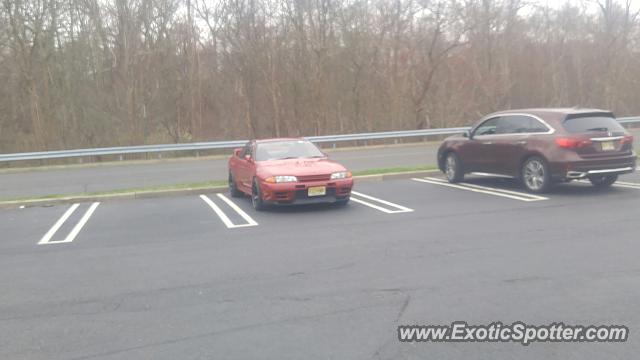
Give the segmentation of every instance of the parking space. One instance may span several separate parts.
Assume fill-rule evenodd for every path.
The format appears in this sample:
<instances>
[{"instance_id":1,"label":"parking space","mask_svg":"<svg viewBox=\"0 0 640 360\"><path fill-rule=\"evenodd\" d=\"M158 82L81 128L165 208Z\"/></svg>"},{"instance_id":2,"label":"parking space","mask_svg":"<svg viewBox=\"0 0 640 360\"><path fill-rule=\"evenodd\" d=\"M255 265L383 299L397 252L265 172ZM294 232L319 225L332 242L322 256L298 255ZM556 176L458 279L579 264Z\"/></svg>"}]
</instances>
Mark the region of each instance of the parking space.
<instances>
[{"instance_id":1,"label":"parking space","mask_svg":"<svg viewBox=\"0 0 640 360\"><path fill-rule=\"evenodd\" d=\"M3 210L2 222L4 239L0 246L58 245L82 242L87 246L125 243L182 237L186 234L213 234L212 238L219 240L233 238L228 232L239 231L243 234L253 228L255 232L302 228L317 229L329 226L351 226L376 221L390 221L390 217L404 217L409 221L426 216L454 216L461 212L494 211L551 205L570 206L575 203L594 202L605 202L618 198L640 198L640 172L622 177L612 188L601 190L593 187L585 180L556 186L546 195L527 194L515 180L481 174L469 176L462 183L450 184L440 175L409 179L358 183L347 206L319 204L300 206L276 206L260 212L253 209L249 198L232 198L223 193L202 194L198 196L120 201L105 203L82 203L42 208Z\"/></svg>"},{"instance_id":2,"label":"parking space","mask_svg":"<svg viewBox=\"0 0 640 360\"><path fill-rule=\"evenodd\" d=\"M178 197L142 199L110 202L103 203L82 232L83 237L75 241L75 245L85 247L135 247L139 245L149 246L171 242L178 246L186 246L192 242L199 243L204 242L217 244L228 241L233 231L241 231L240 236L252 237L252 229L260 227L255 215L234 204L240 203L236 198L232 200L222 194L216 193Z\"/></svg>"},{"instance_id":3,"label":"parking space","mask_svg":"<svg viewBox=\"0 0 640 360\"><path fill-rule=\"evenodd\" d=\"M3 230L3 240L0 244L3 248L43 245L104 246L185 239L197 237L214 241L249 238L254 235L281 229L319 231L328 227L356 227L376 221L392 224L434 217L461 217L467 214L481 214L487 212L556 206L568 207L595 202L606 208L620 199L636 201L640 199L640 173L625 176L610 189L595 189L586 180L559 185L543 196L525 193L515 180L484 176L471 176L458 184L450 184L440 176L375 182L358 182L349 205L345 206L318 204L302 206L277 206L260 212L253 209L249 198L232 198L225 194L214 193L183 197L72 204L51 207L3 210L0 220Z\"/></svg>"}]
</instances>

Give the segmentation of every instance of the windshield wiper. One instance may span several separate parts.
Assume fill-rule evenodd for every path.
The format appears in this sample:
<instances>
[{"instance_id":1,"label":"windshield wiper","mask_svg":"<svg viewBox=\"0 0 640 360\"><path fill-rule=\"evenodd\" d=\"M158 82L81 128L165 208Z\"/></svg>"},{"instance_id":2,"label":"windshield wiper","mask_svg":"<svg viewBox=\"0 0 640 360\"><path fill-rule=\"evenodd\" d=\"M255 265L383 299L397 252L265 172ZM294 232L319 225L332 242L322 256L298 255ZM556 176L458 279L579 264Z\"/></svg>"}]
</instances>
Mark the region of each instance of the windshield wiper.
<instances>
[{"instance_id":1,"label":"windshield wiper","mask_svg":"<svg viewBox=\"0 0 640 360\"><path fill-rule=\"evenodd\" d=\"M608 128L606 127L596 127L592 128L586 129L586 131L608 131Z\"/></svg>"}]
</instances>

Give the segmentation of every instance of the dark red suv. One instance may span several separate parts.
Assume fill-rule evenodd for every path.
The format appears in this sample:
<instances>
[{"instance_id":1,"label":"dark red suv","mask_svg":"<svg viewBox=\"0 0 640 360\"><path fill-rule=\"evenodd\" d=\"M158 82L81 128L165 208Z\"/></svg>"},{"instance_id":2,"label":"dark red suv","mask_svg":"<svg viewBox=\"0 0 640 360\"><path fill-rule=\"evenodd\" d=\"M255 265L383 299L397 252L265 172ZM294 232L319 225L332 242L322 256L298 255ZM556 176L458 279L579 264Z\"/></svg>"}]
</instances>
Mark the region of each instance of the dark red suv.
<instances>
[{"instance_id":1,"label":"dark red suv","mask_svg":"<svg viewBox=\"0 0 640 360\"><path fill-rule=\"evenodd\" d=\"M636 155L633 150L633 138L616 120L610 111L591 109L563 108L543 109L531 109L503 111L491 114L478 121L467 133L447 138L440 147L437 155L439 167L446 175L450 182L460 182L466 173L480 172L511 176L520 179L529 191L537 193L544 192L555 182L566 182L576 179L589 179L593 185L600 187L609 186L615 182L620 174L634 172L636 165Z\"/></svg>"}]
</instances>

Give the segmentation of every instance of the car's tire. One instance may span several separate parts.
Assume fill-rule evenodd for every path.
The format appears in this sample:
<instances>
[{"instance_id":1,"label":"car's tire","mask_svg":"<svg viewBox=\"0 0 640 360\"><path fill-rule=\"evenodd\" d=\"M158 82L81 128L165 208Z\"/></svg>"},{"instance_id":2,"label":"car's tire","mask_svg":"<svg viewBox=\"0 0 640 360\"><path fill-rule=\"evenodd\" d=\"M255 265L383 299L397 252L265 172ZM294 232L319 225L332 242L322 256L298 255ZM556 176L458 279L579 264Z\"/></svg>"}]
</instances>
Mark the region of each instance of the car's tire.
<instances>
[{"instance_id":1,"label":"car's tire","mask_svg":"<svg viewBox=\"0 0 640 360\"><path fill-rule=\"evenodd\" d=\"M236 197L236 198L245 196L244 195L243 191L238 190L237 185L233 176L231 172L229 172L228 180L228 184L229 192L231 197Z\"/></svg>"},{"instance_id":2,"label":"car's tire","mask_svg":"<svg viewBox=\"0 0 640 360\"><path fill-rule=\"evenodd\" d=\"M254 179L252 187L252 196L251 194L252 205L254 209L260 211L265 209L266 205L263 199L262 200L262 195L260 191L260 188L256 180Z\"/></svg>"},{"instance_id":3,"label":"car's tire","mask_svg":"<svg viewBox=\"0 0 640 360\"><path fill-rule=\"evenodd\" d=\"M456 153L451 151L446 154L445 156L443 170L444 168L444 173L450 183L456 183L462 181L464 178L464 171L462 162L459 157Z\"/></svg>"},{"instance_id":4,"label":"car's tire","mask_svg":"<svg viewBox=\"0 0 640 360\"><path fill-rule=\"evenodd\" d=\"M605 188L609 187L613 184L618 180L618 176L619 175L615 174L613 175L609 175L595 176L589 177L589 179L593 186L597 188Z\"/></svg>"},{"instance_id":5,"label":"car's tire","mask_svg":"<svg viewBox=\"0 0 640 360\"><path fill-rule=\"evenodd\" d=\"M524 186L529 192L536 193L545 193L550 187L552 181L549 166L544 158L537 156L533 156L528 158L523 162L520 173L520 178Z\"/></svg>"},{"instance_id":6,"label":"car's tire","mask_svg":"<svg viewBox=\"0 0 640 360\"><path fill-rule=\"evenodd\" d=\"M336 200L334 204L338 207L342 207L346 206L349 202L350 201L350 197L345 197L347 198L341 199Z\"/></svg>"}]
</instances>

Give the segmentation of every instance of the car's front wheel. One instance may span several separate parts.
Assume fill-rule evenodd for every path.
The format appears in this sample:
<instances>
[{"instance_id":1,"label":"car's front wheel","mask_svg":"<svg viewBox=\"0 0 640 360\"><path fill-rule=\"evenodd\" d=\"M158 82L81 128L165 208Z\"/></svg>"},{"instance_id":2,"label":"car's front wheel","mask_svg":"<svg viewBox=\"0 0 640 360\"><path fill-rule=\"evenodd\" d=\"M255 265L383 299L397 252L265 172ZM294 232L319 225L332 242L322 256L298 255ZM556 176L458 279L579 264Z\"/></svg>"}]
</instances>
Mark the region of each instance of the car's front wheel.
<instances>
[{"instance_id":1,"label":"car's front wheel","mask_svg":"<svg viewBox=\"0 0 640 360\"><path fill-rule=\"evenodd\" d=\"M444 172L447 178L450 183L454 183L462 181L464 177L464 172L462 163L460 159L455 152L449 152L445 158L444 168Z\"/></svg>"},{"instance_id":2,"label":"car's front wheel","mask_svg":"<svg viewBox=\"0 0 640 360\"><path fill-rule=\"evenodd\" d=\"M239 189L238 191L237 185L233 176L231 172L230 171L228 178L228 184L229 192L232 197L241 197L244 195Z\"/></svg>"},{"instance_id":3,"label":"car's front wheel","mask_svg":"<svg viewBox=\"0 0 640 360\"><path fill-rule=\"evenodd\" d=\"M617 173L613 175L609 175L595 176L589 177L589 179L593 186L597 187L598 188L604 188L609 187L616 182L618 178L618 177Z\"/></svg>"},{"instance_id":4,"label":"car's front wheel","mask_svg":"<svg viewBox=\"0 0 640 360\"><path fill-rule=\"evenodd\" d=\"M534 193L543 193L551 186L551 178L548 165L544 159L538 156L534 156L527 159L523 164L521 171L521 180L527 190Z\"/></svg>"},{"instance_id":5,"label":"car's front wheel","mask_svg":"<svg viewBox=\"0 0 640 360\"><path fill-rule=\"evenodd\" d=\"M266 206L263 200L262 195L260 191L260 188L256 180L253 181L252 190L252 205L254 209L260 211L260 210L264 210Z\"/></svg>"}]
</instances>

